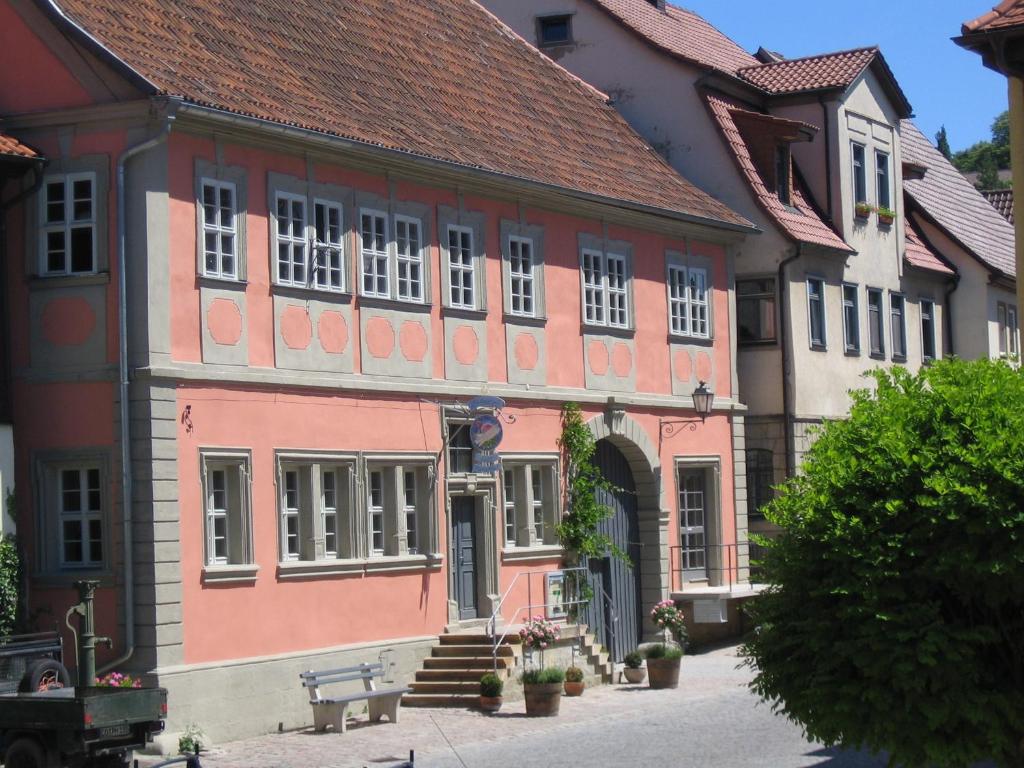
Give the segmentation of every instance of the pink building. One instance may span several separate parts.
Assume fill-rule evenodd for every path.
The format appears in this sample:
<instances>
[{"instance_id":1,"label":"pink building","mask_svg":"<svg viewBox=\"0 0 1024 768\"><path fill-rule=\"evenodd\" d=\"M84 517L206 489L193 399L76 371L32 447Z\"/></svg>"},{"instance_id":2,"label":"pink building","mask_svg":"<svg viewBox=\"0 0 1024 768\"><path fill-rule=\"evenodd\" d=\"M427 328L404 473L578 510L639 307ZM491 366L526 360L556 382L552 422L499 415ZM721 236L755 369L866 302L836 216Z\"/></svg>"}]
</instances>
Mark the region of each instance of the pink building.
<instances>
[{"instance_id":1,"label":"pink building","mask_svg":"<svg viewBox=\"0 0 1024 768\"><path fill-rule=\"evenodd\" d=\"M709 588L745 577L746 481L732 470L743 451L743 409L737 401L732 246L753 230L748 222L677 175L627 125L602 95L546 59L470 0L269 5L201 0L113 2L0 0L0 44L8 52L0 76L0 129L47 157L46 169L16 182L33 193L5 215L19 537L28 552L31 608L38 626L52 626L73 601L72 580L100 579L98 630L113 637L113 649L100 661L147 674L171 691L171 731L195 721L214 738L300 725L309 719L297 672L386 657L397 680L409 679L440 632L492 618L515 622L527 601L525 573L559 569L563 557L554 529L563 507L558 439L562 404L579 402L599 442L601 468L621 486L608 527L636 564L591 563L596 584L609 591L620 617L617 656L651 634L642 617L686 580L706 581ZM505 399L501 472L474 474L466 402L483 394ZM691 394L702 379L716 394L707 421L696 420ZM595 606L591 624L609 633L611 625Z\"/></svg>"}]
</instances>

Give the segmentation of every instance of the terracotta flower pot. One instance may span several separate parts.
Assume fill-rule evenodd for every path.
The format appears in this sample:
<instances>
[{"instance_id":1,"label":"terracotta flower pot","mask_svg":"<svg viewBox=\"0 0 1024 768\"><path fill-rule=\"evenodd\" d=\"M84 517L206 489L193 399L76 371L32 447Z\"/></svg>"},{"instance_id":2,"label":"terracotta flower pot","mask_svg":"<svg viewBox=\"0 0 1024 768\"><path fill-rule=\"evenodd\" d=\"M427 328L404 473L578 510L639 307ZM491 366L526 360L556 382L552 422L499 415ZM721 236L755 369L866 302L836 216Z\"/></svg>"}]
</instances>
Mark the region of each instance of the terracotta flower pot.
<instances>
[{"instance_id":1,"label":"terracotta flower pot","mask_svg":"<svg viewBox=\"0 0 1024 768\"><path fill-rule=\"evenodd\" d=\"M584 681L574 682L568 680L564 682L564 691L565 695L570 697L581 696L583 693L585 686Z\"/></svg>"},{"instance_id":2,"label":"terracotta flower pot","mask_svg":"<svg viewBox=\"0 0 1024 768\"><path fill-rule=\"evenodd\" d=\"M886 226L891 226L894 220L893 216L886 215L879 213L878 216L879 224Z\"/></svg>"},{"instance_id":3,"label":"terracotta flower pot","mask_svg":"<svg viewBox=\"0 0 1024 768\"><path fill-rule=\"evenodd\" d=\"M554 683L550 684L524 684L524 691L527 716L535 717L558 716L561 696L563 688L563 683Z\"/></svg>"},{"instance_id":4,"label":"terracotta flower pot","mask_svg":"<svg viewBox=\"0 0 1024 768\"><path fill-rule=\"evenodd\" d=\"M480 695L480 708L486 712L498 712L502 706L503 700L502 696L492 697L488 697Z\"/></svg>"},{"instance_id":5,"label":"terracotta flower pot","mask_svg":"<svg viewBox=\"0 0 1024 768\"><path fill-rule=\"evenodd\" d=\"M623 670L623 674L625 678L629 683L634 684L642 683L645 680L647 672L643 667L634 668L624 667Z\"/></svg>"},{"instance_id":6,"label":"terracotta flower pot","mask_svg":"<svg viewBox=\"0 0 1024 768\"><path fill-rule=\"evenodd\" d=\"M679 676L681 659L647 659L647 666L649 677L649 688L656 689L678 688Z\"/></svg>"}]
</instances>

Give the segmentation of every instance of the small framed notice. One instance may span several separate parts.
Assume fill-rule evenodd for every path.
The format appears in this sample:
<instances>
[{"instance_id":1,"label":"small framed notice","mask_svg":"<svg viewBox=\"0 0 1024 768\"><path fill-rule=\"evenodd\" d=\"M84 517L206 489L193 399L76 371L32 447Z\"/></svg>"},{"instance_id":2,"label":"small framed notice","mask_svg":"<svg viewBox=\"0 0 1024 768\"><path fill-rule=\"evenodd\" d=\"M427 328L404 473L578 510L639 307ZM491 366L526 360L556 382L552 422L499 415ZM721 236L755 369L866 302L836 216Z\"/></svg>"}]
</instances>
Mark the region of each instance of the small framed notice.
<instances>
[{"instance_id":1,"label":"small framed notice","mask_svg":"<svg viewBox=\"0 0 1024 768\"><path fill-rule=\"evenodd\" d=\"M554 619L563 618L567 615L564 600L565 573L561 571L552 571L545 574L546 581L545 602L547 607L546 614L548 619Z\"/></svg>"}]
</instances>

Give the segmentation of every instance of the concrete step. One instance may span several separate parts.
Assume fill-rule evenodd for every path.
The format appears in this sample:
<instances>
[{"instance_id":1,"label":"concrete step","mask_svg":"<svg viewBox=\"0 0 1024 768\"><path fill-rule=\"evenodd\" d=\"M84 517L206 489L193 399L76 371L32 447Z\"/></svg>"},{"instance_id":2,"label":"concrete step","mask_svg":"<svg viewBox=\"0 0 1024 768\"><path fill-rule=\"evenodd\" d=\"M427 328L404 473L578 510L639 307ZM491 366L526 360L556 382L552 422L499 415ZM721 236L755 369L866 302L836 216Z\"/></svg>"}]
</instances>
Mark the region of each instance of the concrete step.
<instances>
[{"instance_id":1,"label":"concrete step","mask_svg":"<svg viewBox=\"0 0 1024 768\"><path fill-rule=\"evenodd\" d=\"M433 669L438 670L447 669L490 671L494 665L492 656L480 657L428 657L423 660L424 669ZM516 660L512 657L499 656L496 660L498 669L513 669L516 665Z\"/></svg>"},{"instance_id":2,"label":"concrete step","mask_svg":"<svg viewBox=\"0 0 1024 768\"><path fill-rule=\"evenodd\" d=\"M416 681L453 681L472 681L478 683L483 675L492 672L492 668L482 669L425 669L417 671L415 677ZM505 668L499 668L497 672L498 678L507 679L510 673Z\"/></svg>"},{"instance_id":3,"label":"concrete step","mask_svg":"<svg viewBox=\"0 0 1024 768\"><path fill-rule=\"evenodd\" d=\"M494 639L485 633L453 633L439 635L439 642L443 645L485 645L489 647L493 644ZM510 644L507 637L506 644Z\"/></svg>"},{"instance_id":4,"label":"concrete step","mask_svg":"<svg viewBox=\"0 0 1024 768\"><path fill-rule=\"evenodd\" d=\"M414 693L421 694L479 695L479 679L471 681L414 681L409 684Z\"/></svg>"},{"instance_id":5,"label":"concrete step","mask_svg":"<svg viewBox=\"0 0 1024 768\"><path fill-rule=\"evenodd\" d=\"M431 653L433 657L465 657L492 658L492 646L441 644L433 647ZM501 645L497 649L497 656L513 658L516 654L516 650L513 646Z\"/></svg>"},{"instance_id":6,"label":"concrete step","mask_svg":"<svg viewBox=\"0 0 1024 768\"><path fill-rule=\"evenodd\" d=\"M402 706L407 707L457 707L474 708L479 706L479 695L477 691L474 695L456 694L424 694L414 693L405 695L402 700Z\"/></svg>"}]
</instances>

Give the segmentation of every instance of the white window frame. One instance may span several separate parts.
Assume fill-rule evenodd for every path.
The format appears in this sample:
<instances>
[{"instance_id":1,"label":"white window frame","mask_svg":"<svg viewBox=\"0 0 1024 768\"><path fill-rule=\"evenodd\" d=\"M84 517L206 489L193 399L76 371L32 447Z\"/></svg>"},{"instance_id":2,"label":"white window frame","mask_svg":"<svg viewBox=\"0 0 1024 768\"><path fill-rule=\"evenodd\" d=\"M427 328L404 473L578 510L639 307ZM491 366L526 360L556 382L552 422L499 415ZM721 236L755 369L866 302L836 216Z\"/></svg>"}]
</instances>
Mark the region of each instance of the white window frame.
<instances>
[{"instance_id":1,"label":"white window frame","mask_svg":"<svg viewBox=\"0 0 1024 768\"><path fill-rule=\"evenodd\" d=\"M345 224L344 207L340 202L320 197L314 197L312 212L308 225L310 242L314 245L313 252L308 254L307 269L312 278L313 286L318 290L344 293L347 289L345 257ZM329 213L335 211L338 217L338 239L321 240L317 228L317 214L320 207L324 208L325 222L325 233L330 237ZM334 274L338 277L336 285L331 282Z\"/></svg>"},{"instance_id":2,"label":"white window frame","mask_svg":"<svg viewBox=\"0 0 1024 768\"><path fill-rule=\"evenodd\" d=\"M274 262L274 280L275 284L303 288L310 287L309 230L309 208L306 196L281 190L275 192L273 214L275 223ZM300 204L302 213L299 234L285 232L281 225L280 207L282 200L287 203L287 219L294 224L293 205ZM288 257L285 261L281 259L281 246L287 247ZM282 264L287 265L287 276L282 277L281 272ZM302 273L301 279L296 278L296 267L301 267ZM296 258L297 250L301 255L301 260Z\"/></svg>"},{"instance_id":3,"label":"white window frame","mask_svg":"<svg viewBox=\"0 0 1024 768\"><path fill-rule=\"evenodd\" d=\"M823 278L815 276L807 276L806 282L808 330L809 348L816 350L827 350L827 309L825 293L826 283ZM814 312L813 305L815 300L812 294L812 283L817 284L819 288L821 339L817 343L814 339Z\"/></svg>"},{"instance_id":4,"label":"white window frame","mask_svg":"<svg viewBox=\"0 0 1024 768\"><path fill-rule=\"evenodd\" d=\"M862 346L861 341L859 306L859 288L857 284L843 282L841 286L841 292L843 315L843 325L844 335L843 340L845 353L851 355L860 355ZM853 313L852 323L848 315L847 309L852 309ZM851 344L851 334L853 343Z\"/></svg>"},{"instance_id":5,"label":"white window frame","mask_svg":"<svg viewBox=\"0 0 1024 768\"><path fill-rule=\"evenodd\" d=\"M202 246L201 259L203 276L208 278L237 280L239 276L239 264L238 189L234 182L201 176L199 184L200 197L198 202L202 227L200 238ZM214 191L216 215L213 223L209 222L206 215L206 195L207 187ZM228 191L231 197L230 216L230 223L226 224L223 219L223 208L220 204L220 196L222 191ZM208 237L214 237L217 247L213 252L207 246ZM231 237L231 248L228 252L222 248L225 237ZM209 261L211 254L216 260L216 268L210 268ZM231 258L231 269L225 269L224 265L225 258Z\"/></svg>"},{"instance_id":6,"label":"white window frame","mask_svg":"<svg viewBox=\"0 0 1024 768\"><path fill-rule=\"evenodd\" d=\"M253 553L251 507L251 455L247 452L225 452L202 449L200 454L204 539L204 561L206 569L253 565ZM214 507L213 472L237 472L237 509ZM225 519L225 555L216 555L216 521L219 517ZM232 480L229 475L225 475L225 484ZM230 494L229 486L225 485L225 492ZM241 537L241 541L233 541L233 537ZM230 554L234 548L236 555Z\"/></svg>"},{"instance_id":7,"label":"white window frame","mask_svg":"<svg viewBox=\"0 0 1024 768\"><path fill-rule=\"evenodd\" d=\"M508 256L508 265L506 281L506 290L508 294L509 314L522 317L536 317L538 304L536 272L537 268L533 238L509 234L506 239L506 245ZM523 268L524 261L528 265Z\"/></svg>"},{"instance_id":8,"label":"white window frame","mask_svg":"<svg viewBox=\"0 0 1024 768\"><path fill-rule=\"evenodd\" d=\"M921 298L919 302L920 322L922 343L921 347L922 351L922 360L925 362L931 362L938 358L938 348L936 334L936 313L935 309L936 305L933 299ZM928 346L927 342L929 338L932 352L930 356L927 351ZM930 329L925 325L926 317L930 323Z\"/></svg>"},{"instance_id":9,"label":"white window frame","mask_svg":"<svg viewBox=\"0 0 1024 768\"><path fill-rule=\"evenodd\" d=\"M996 311L998 337L998 353L1001 358L1016 357L1019 353L1019 332L1016 306L1000 300L997 304Z\"/></svg>"},{"instance_id":10,"label":"white window frame","mask_svg":"<svg viewBox=\"0 0 1024 768\"><path fill-rule=\"evenodd\" d=\"M391 299L391 256L388 244L389 239L388 216L387 212L373 208L360 208L357 231L359 238L359 294L377 299ZM368 215L374 222L371 233L375 242L369 249L366 243L366 232L363 227L363 220ZM375 246L378 235L382 236L384 241L384 250L380 250ZM373 281L373 288L367 288L366 284L367 277ZM372 270L366 269L369 264L374 265ZM382 278L384 288L380 288ZM378 222L381 227L377 229Z\"/></svg>"},{"instance_id":11,"label":"white window frame","mask_svg":"<svg viewBox=\"0 0 1024 768\"><path fill-rule=\"evenodd\" d=\"M890 340L892 351L892 360L897 361L904 361L908 358L906 320L906 299L904 293L889 291ZM897 331L900 335L902 352L897 353ZM898 303L899 307L898 313L894 305L894 300ZM898 314L899 323L895 322Z\"/></svg>"},{"instance_id":12,"label":"white window frame","mask_svg":"<svg viewBox=\"0 0 1024 768\"><path fill-rule=\"evenodd\" d=\"M410 554L419 554L419 529L418 520L420 500L420 490L416 470L403 467L402 496L402 513L405 524L406 538L406 551ZM412 491L412 501L410 504L410 486Z\"/></svg>"},{"instance_id":13,"label":"white window frame","mask_svg":"<svg viewBox=\"0 0 1024 768\"><path fill-rule=\"evenodd\" d=\"M707 339L711 338L710 305L708 283L708 269L669 263L668 271L669 328L673 335Z\"/></svg>"},{"instance_id":14,"label":"white window frame","mask_svg":"<svg viewBox=\"0 0 1024 768\"><path fill-rule=\"evenodd\" d=\"M399 301L421 304L425 302L426 287L424 258L423 225L420 219L402 214L394 214L394 240L396 271L395 283L396 287L396 296ZM411 227L415 227L417 247L414 252L408 251L403 253L398 231L400 223L406 227L406 243L410 243L409 232ZM405 282L409 288L403 289L403 265L407 271ZM412 275L414 268L419 273L415 280Z\"/></svg>"},{"instance_id":15,"label":"white window frame","mask_svg":"<svg viewBox=\"0 0 1024 768\"><path fill-rule=\"evenodd\" d=\"M506 549L525 549L557 545L556 526L560 519L558 483L560 478L558 457L547 454L528 455L520 454L508 454L503 457L501 482L504 540ZM539 493L534 481L535 475L539 482Z\"/></svg>"},{"instance_id":16,"label":"white window frame","mask_svg":"<svg viewBox=\"0 0 1024 768\"><path fill-rule=\"evenodd\" d=\"M583 309L583 322L587 325L623 329L632 329L632 275L629 255L614 250L602 250L590 247L582 247L580 258L581 282L581 298ZM613 262L619 266L615 269L610 266Z\"/></svg>"},{"instance_id":17,"label":"white window frame","mask_svg":"<svg viewBox=\"0 0 1024 768\"><path fill-rule=\"evenodd\" d=\"M52 174L44 177L40 190L38 215L39 229L39 274L46 277L92 275L97 273L99 260L98 249L98 236L100 209L100 192L96 173L89 171L60 174ZM91 267L87 270L73 270L72 233L75 229L90 229ZM74 219L74 182L88 180L91 186L90 215L88 219ZM49 186L60 183L63 187L63 218L59 221L50 223L47 219L48 199L47 197ZM59 270L49 270L48 247L49 233L62 233L64 244L64 267Z\"/></svg>"},{"instance_id":18,"label":"white window frame","mask_svg":"<svg viewBox=\"0 0 1024 768\"><path fill-rule=\"evenodd\" d=\"M475 258L475 235L473 227L455 224L448 224L445 231L445 241L448 258L448 306L456 309L473 310L477 309L478 291ZM452 234L458 235L458 261L453 257ZM468 248L462 244L463 235L468 236ZM469 293L468 302L466 298L467 289ZM465 284L468 276L468 288ZM458 300L455 299L458 291Z\"/></svg>"},{"instance_id":19,"label":"white window frame","mask_svg":"<svg viewBox=\"0 0 1024 768\"><path fill-rule=\"evenodd\" d=\"M379 455L373 454L366 457L362 475L364 484L366 547L366 557L371 560L393 557L418 557L432 559L437 546L435 503L434 505L436 468L434 457L426 454L397 454ZM409 473L414 475L415 495L413 508L408 505L407 482ZM381 484L379 498L375 500L373 492L373 477L379 475ZM414 529L410 532L409 517L414 517ZM379 533L379 543L373 539Z\"/></svg>"},{"instance_id":20,"label":"white window frame","mask_svg":"<svg viewBox=\"0 0 1024 768\"><path fill-rule=\"evenodd\" d=\"M606 325L607 302L606 297L606 288L603 277L605 273L604 260L604 254L598 250L584 248L582 252L581 260L582 296L584 311L584 323L591 325Z\"/></svg>"}]
</instances>

